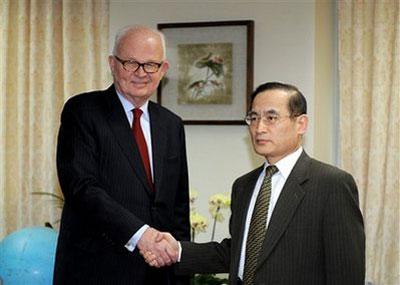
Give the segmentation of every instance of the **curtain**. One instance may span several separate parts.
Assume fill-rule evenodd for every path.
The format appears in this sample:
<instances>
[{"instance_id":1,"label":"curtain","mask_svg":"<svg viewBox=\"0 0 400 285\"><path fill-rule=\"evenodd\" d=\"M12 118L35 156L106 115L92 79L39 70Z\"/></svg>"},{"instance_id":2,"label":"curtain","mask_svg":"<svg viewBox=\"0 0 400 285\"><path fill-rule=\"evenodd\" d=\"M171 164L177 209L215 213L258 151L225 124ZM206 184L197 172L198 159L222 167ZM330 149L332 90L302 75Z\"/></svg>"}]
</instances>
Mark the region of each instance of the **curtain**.
<instances>
[{"instance_id":1,"label":"curtain","mask_svg":"<svg viewBox=\"0 0 400 285\"><path fill-rule=\"evenodd\" d=\"M26 226L42 225L47 221L55 224L60 214L55 204L48 196L32 195L32 193L41 191L60 194L56 172L55 159L56 138L59 126L60 112L65 101L71 95L92 89L105 88L110 80L107 63L108 50L109 10L108 0L63 1L59 0L0 0L0 83L2 87L0 91L0 239L11 232Z\"/></svg>"},{"instance_id":2,"label":"curtain","mask_svg":"<svg viewBox=\"0 0 400 285\"><path fill-rule=\"evenodd\" d=\"M400 123L400 108L399 104L400 90L400 24L399 1L375 0L344 0L338 1L339 13L339 54L340 130L341 160L342 166L354 175L359 187L361 208L363 212L366 232L366 257L367 281L373 284L391 285L400 284L399 270L400 266L400 246L399 221L400 185L399 181L400 155L399 133Z\"/></svg>"}]
</instances>

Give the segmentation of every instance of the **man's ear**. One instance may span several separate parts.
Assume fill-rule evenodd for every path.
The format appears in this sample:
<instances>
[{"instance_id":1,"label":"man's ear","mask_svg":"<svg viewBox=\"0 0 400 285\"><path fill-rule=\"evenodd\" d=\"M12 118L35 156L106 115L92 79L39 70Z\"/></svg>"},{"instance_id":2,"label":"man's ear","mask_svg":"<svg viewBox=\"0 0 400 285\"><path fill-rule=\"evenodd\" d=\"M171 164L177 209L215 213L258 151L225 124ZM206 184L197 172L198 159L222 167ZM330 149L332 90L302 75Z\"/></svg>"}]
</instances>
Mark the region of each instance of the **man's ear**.
<instances>
[{"instance_id":1,"label":"man's ear","mask_svg":"<svg viewBox=\"0 0 400 285\"><path fill-rule=\"evenodd\" d=\"M165 74L169 68L169 63L166 59L163 63L163 65L161 67L161 73L163 77Z\"/></svg>"},{"instance_id":2,"label":"man's ear","mask_svg":"<svg viewBox=\"0 0 400 285\"><path fill-rule=\"evenodd\" d=\"M113 56L111 55L109 55L108 60L109 66L112 74L114 74L115 64L115 60Z\"/></svg>"},{"instance_id":3,"label":"man's ear","mask_svg":"<svg viewBox=\"0 0 400 285\"><path fill-rule=\"evenodd\" d=\"M305 114L298 116L297 118L297 122L298 134L303 135L306 133L308 125L308 116Z\"/></svg>"}]
</instances>

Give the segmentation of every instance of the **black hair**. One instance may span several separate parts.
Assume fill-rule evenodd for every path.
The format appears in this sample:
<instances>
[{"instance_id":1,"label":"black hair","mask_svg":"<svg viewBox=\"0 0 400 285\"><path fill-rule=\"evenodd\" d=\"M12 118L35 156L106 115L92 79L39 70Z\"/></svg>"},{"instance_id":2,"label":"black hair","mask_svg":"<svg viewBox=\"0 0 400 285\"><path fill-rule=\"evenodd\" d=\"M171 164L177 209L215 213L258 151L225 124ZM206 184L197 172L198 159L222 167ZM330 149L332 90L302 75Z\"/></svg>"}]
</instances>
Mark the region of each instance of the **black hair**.
<instances>
[{"instance_id":1,"label":"black hair","mask_svg":"<svg viewBox=\"0 0 400 285\"><path fill-rule=\"evenodd\" d=\"M307 104L306 100L304 96L296 86L284 83L276 82L267 82L257 87L255 91L251 94L251 104L252 104L256 96L261 93L270 90L281 90L287 92L290 97L288 101L288 108L290 116L293 117L298 116L303 114L307 114Z\"/></svg>"}]
</instances>

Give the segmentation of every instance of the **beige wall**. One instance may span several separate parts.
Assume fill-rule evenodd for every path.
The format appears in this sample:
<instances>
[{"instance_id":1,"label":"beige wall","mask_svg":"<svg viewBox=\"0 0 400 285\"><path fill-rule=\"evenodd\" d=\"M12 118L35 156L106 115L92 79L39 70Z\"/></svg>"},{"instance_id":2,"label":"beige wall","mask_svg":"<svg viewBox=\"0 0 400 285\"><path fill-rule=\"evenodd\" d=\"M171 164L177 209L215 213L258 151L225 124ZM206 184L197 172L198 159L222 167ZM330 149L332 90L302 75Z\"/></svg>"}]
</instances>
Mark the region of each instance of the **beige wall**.
<instances>
[{"instance_id":1,"label":"beige wall","mask_svg":"<svg viewBox=\"0 0 400 285\"><path fill-rule=\"evenodd\" d=\"M323 18L317 18L320 28L316 30L316 16L320 9L326 14L330 13L328 5L317 5L312 1L267 1L263 2L217 1L199 4L194 1L154 1L150 2L110 0L110 46L111 48L116 30L122 26L130 24L142 24L156 27L157 23L202 21L245 20L250 19L255 21L254 79L254 87L267 81L282 81L297 85L304 93L308 100L311 123L307 136L305 148L310 155L316 154L327 162L331 160L329 140L330 134L324 134L321 130L331 131L325 124L330 124L329 111L331 92L323 93L324 89L315 79L321 80L330 86L329 74L322 76L325 65L331 64L325 59L330 53L314 52L322 46L316 44L316 38L326 40L332 26L327 26ZM245 126L186 126L187 147L189 164L190 185L199 192L197 210L209 218L207 202L209 196L216 193L228 192L235 178L249 171L262 163L262 159L253 154ZM227 222L218 226L216 237L218 240L227 235ZM200 235L198 241L207 241L210 237L210 232ZM315 102L324 106L324 109L314 108ZM314 94L321 96L318 100ZM314 116L318 116L317 122Z\"/></svg>"},{"instance_id":2,"label":"beige wall","mask_svg":"<svg viewBox=\"0 0 400 285\"><path fill-rule=\"evenodd\" d=\"M338 99L335 95L338 91L337 86L337 46L335 22L335 5L334 1L318 0L315 7L315 83L314 118L315 122L314 141L314 156L323 161L331 163L336 162L338 150L336 148L338 144L337 129L339 117L337 117Z\"/></svg>"}]
</instances>

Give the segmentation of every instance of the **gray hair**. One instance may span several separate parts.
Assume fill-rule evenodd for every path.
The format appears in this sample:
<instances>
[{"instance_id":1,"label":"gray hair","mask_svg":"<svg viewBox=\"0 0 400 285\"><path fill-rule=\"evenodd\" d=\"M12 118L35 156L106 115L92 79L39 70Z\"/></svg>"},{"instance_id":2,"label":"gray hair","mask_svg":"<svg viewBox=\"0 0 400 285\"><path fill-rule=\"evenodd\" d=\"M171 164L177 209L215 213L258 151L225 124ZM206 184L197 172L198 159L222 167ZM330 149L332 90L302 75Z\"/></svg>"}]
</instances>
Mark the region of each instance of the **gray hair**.
<instances>
[{"instance_id":1,"label":"gray hair","mask_svg":"<svg viewBox=\"0 0 400 285\"><path fill-rule=\"evenodd\" d=\"M145 30L149 32L153 33L159 36L161 41L163 52L163 60L167 59L166 58L166 44L165 37L163 33L155 29L149 27L136 25L130 25L124 27L117 31L117 32L115 36L114 45L112 51L112 55L116 56L117 54L117 50L122 39L129 33L135 31Z\"/></svg>"}]
</instances>

